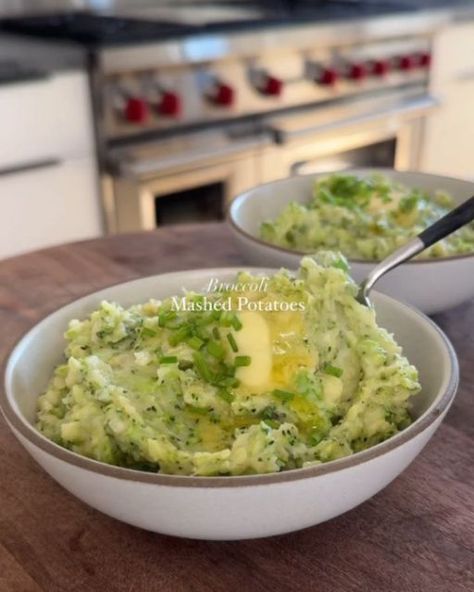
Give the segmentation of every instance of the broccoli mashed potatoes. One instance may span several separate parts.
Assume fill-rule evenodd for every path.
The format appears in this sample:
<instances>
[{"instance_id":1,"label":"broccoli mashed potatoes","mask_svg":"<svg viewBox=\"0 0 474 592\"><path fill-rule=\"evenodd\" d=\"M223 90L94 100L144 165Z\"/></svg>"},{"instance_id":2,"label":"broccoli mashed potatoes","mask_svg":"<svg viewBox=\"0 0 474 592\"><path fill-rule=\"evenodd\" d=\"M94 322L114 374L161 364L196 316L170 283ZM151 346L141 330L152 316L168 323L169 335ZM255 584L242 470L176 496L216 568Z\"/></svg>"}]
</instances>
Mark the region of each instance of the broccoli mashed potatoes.
<instances>
[{"instance_id":1,"label":"broccoli mashed potatoes","mask_svg":"<svg viewBox=\"0 0 474 592\"><path fill-rule=\"evenodd\" d=\"M313 252L321 248L337 249L350 259L381 260L448 212L454 205L452 198L447 194L440 191L431 196L417 189L411 189L391 181L381 175L364 178L346 174L334 174L315 182L312 199L306 204L292 202L287 205L275 220L264 222L260 229L260 237L270 243L290 249L306 252ZM427 249L421 254L419 258L437 258L474 252L474 224L471 223Z\"/></svg>"},{"instance_id":2,"label":"broccoli mashed potatoes","mask_svg":"<svg viewBox=\"0 0 474 592\"><path fill-rule=\"evenodd\" d=\"M385 440L409 424L408 400L420 390L417 373L388 332L377 326L374 312L356 302L357 287L348 275L344 258L326 251L315 258L305 257L295 278L284 269L267 279L263 289L244 292L232 289L206 294L186 293L183 297L149 302L125 309L113 302L105 302L85 320L72 320L68 328L64 363L59 365L38 403L37 426L42 433L60 445L82 455L110 464L170 474L197 475L235 475L276 472L328 461L353 454ZM254 287L260 280L242 272L235 287Z\"/></svg>"}]
</instances>

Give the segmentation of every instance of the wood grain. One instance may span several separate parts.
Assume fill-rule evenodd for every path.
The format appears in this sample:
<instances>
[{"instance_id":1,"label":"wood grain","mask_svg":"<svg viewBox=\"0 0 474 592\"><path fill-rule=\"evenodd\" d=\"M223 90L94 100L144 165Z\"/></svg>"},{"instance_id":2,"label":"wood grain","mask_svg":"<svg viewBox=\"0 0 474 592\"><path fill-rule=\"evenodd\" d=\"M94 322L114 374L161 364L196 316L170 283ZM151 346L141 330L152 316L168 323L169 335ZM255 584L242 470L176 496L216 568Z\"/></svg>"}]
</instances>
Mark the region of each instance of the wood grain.
<instances>
[{"instance_id":1,"label":"wood grain","mask_svg":"<svg viewBox=\"0 0 474 592\"><path fill-rule=\"evenodd\" d=\"M474 474L473 451L474 429L474 301L435 318L451 338L460 358L462 378L460 390L447 419L427 447L406 472L372 500L333 521L296 533L264 540L222 543L181 540L146 532L115 521L82 504L49 478L20 446L0 419L0 592L226 592L243 589L251 591L394 592L472 592L474 588ZM57 247L0 262L0 359L4 358L14 341L42 316L77 297L107 285L145 275L195 267L238 265L242 262L223 224L173 227L154 232L96 240Z\"/></svg>"}]
</instances>

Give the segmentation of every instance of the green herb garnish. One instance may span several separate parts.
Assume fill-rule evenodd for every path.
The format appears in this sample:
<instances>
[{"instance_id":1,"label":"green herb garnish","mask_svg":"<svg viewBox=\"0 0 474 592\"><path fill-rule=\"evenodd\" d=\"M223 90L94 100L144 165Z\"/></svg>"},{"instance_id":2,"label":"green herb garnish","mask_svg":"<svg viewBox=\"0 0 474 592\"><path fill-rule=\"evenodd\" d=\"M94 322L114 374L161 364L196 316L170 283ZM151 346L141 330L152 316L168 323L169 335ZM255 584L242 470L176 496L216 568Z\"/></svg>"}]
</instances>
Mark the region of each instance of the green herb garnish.
<instances>
[{"instance_id":1,"label":"green herb garnish","mask_svg":"<svg viewBox=\"0 0 474 592\"><path fill-rule=\"evenodd\" d=\"M160 356L159 363L162 364L173 364L178 362L178 358L175 356L162 356L161 358Z\"/></svg>"},{"instance_id":2,"label":"green herb garnish","mask_svg":"<svg viewBox=\"0 0 474 592\"><path fill-rule=\"evenodd\" d=\"M193 349L198 350L203 346L204 342L202 339L197 336L193 336L188 339L187 339L186 343Z\"/></svg>"},{"instance_id":3,"label":"green herb garnish","mask_svg":"<svg viewBox=\"0 0 474 592\"><path fill-rule=\"evenodd\" d=\"M173 320L177 317L177 313L174 311L164 311L159 314L158 319L158 323L160 327L166 327L169 323L169 322Z\"/></svg>"},{"instance_id":4,"label":"green herb garnish","mask_svg":"<svg viewBox=\"0 0 474 592\"><path fill-rule=\"evenodd\" d=\"M154 330L150 328L146 327L142 327L141 333L143 337L153 337L157 335L157 332Z\"/></svg>"},{"instance_id":5,"label":"green herb garnish","mask_svg":"<svg viewBox=\"0 0 474 592\"><path fill-rule=\"evenodd\" d=\"M328 363L326 363L323 367L323 372L329 375L331 375L337 377L341 377L343 373L343 369L340 368L332 365Z\"/></svg>"},{"instance_id":6,"label":"green herb garnish","mask_svg":"<svg viewBox=\"0 0 474 592\"><path fill-rule=\"evenodd\" d=\"M223 388L219 388L217 392L217 395L222 399L228 403L230 403L234 400L234 396L227 390Z\"/></svg>"},{"instance_id":7,"label":"green herb garnish","mask_svg":"<svg viewBox=\"0 0 474 592\"><path fill-rule=\"evenodd\" d=\"M272 391L272 395L282 401L285 402L291 401L294 397L294 393L284 390L276 389Z\"/></svg>"},{"instance_id":8,"label":"green herb garnish","mask_svg":"<svg viewBox=\"0 0 474 592\"><path fill-rule=\"evenodd\" d=\"M170 335L168 339L170 345L174 347L185 340L190 334L190 329L191 329L189 325L184 325L179 328Z\"/></svg>"},{"instance_id":9,"label":"green herb garnish","mask_svg":"<svg viewBox=\"0 0 474 592\"><path fill-rule=\"evenodd\" d=\"M251 357L249 356L236 356L234 362L234 364L236 368L250 366L251 362Z\"/></svg>"},{"instance_id":10,"label":"green herb garnish","mask_svg":"<svg viewBox=\"0 0 474 592\"><path fill-rule=\"evenodd\" d=\"M206 347L207 350L209 354L218 359L222 359L225 355L225 351L223 347L220 343L213 341L209 341Z\"/></svg>"},{"instance_id":11,"label":"green herb garnish","mask_svg":"<svg viewBox=\"0 0 474 592\"><path fill-rule=\"evenodd\" d=\"M227 335L227 339L234 353L238 352L238 346L232 333L228 333Z\"/></svg>"},{"instance_id":12,"label":"green herb garnish","mask_svg":"<svg viewBox=\"0 0 474 592\"><path fill-rule=\"evenodd\" d=\"M234 316L231 323L233 327L236 331L239 331L243 326L241 322L238 317L234 315Z\"/></svg>"},{"instance_id":13,"label":"green herb garnish","mask_svg":"<svg viewBox=\"0 0 474 592\"><path fill-rule=\"evenodd\" d=\"M194 352L193 357L194 365L197 372L200 376L202 378L208 382L212 382L214 378L213 373L209 367L207 362L203 355L199 352Z\"/></svg>"}]
</instances>

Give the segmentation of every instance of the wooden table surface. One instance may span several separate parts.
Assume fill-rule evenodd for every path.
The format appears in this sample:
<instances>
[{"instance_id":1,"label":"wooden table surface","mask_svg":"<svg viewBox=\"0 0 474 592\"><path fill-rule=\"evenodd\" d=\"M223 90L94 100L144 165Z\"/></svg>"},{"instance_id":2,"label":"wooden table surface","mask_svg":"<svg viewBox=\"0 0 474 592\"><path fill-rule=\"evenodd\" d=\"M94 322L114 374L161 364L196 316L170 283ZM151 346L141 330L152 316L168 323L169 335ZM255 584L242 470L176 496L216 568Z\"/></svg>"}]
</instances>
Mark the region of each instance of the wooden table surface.
<instances>
[{"instance_id":1,"label":"wooden table surface","mask_svg":"<svg viewBox=\"0 0 474 592\"><path fill-rule=\"evenodd\" d=\"M140 530L102 515L71 496L43 472L20 446L0 419L0 592L232 592L236 590L260 591L383 592L472 592L474 588L474 404L474 301L435 318L451 339L460 357L462 379L459 393L445 421L426 448L405 473L367 503L327 523L292 534L261 540L237 542L208 542L177 539ZM238 265L242 263L225 226L218 224L163 229L157 232L107 238L48 249L0 262L0 359L4 358L15 339L45 314L86 293L117 282L166 271L199 267Z\"/></svg>"}]
</instances>

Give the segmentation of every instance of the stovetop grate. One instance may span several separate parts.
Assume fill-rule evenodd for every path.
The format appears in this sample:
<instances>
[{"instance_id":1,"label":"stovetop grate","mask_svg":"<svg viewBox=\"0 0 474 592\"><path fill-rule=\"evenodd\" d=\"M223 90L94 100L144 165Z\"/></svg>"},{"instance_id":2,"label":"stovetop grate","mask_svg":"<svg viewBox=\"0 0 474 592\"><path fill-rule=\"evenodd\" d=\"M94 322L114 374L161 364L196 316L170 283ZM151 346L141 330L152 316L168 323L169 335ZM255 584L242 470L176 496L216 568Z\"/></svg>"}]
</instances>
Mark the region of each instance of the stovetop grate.
<instances>
[{"instance_id":1,"label":"stovetop grate","mask_svg":"<svg viewBox=\"0 0 474 592\"><path fill-rule=\"evenodd\" d=\"M407 11L414 8L395 0L386 0L382 3L369 0L280 0L274 3L263 0L255 2L237 2L240 7L247 6L253 10L251 16L226 20L212 19L204 23L192 24L180 21L180 10L193 10L198 11L204 7L230 7L231 3L225 1L193 4L180 3L175 6L176 14L176 21L168 20L143 19L112 16L88 12L77 12L48 14L4 19L0 24L3 30L44 38L72 41L87 46L98 46L163 40L195 34L219 32L227 32L300 23L357 18Z\"/></svg>"}]
</instances>

